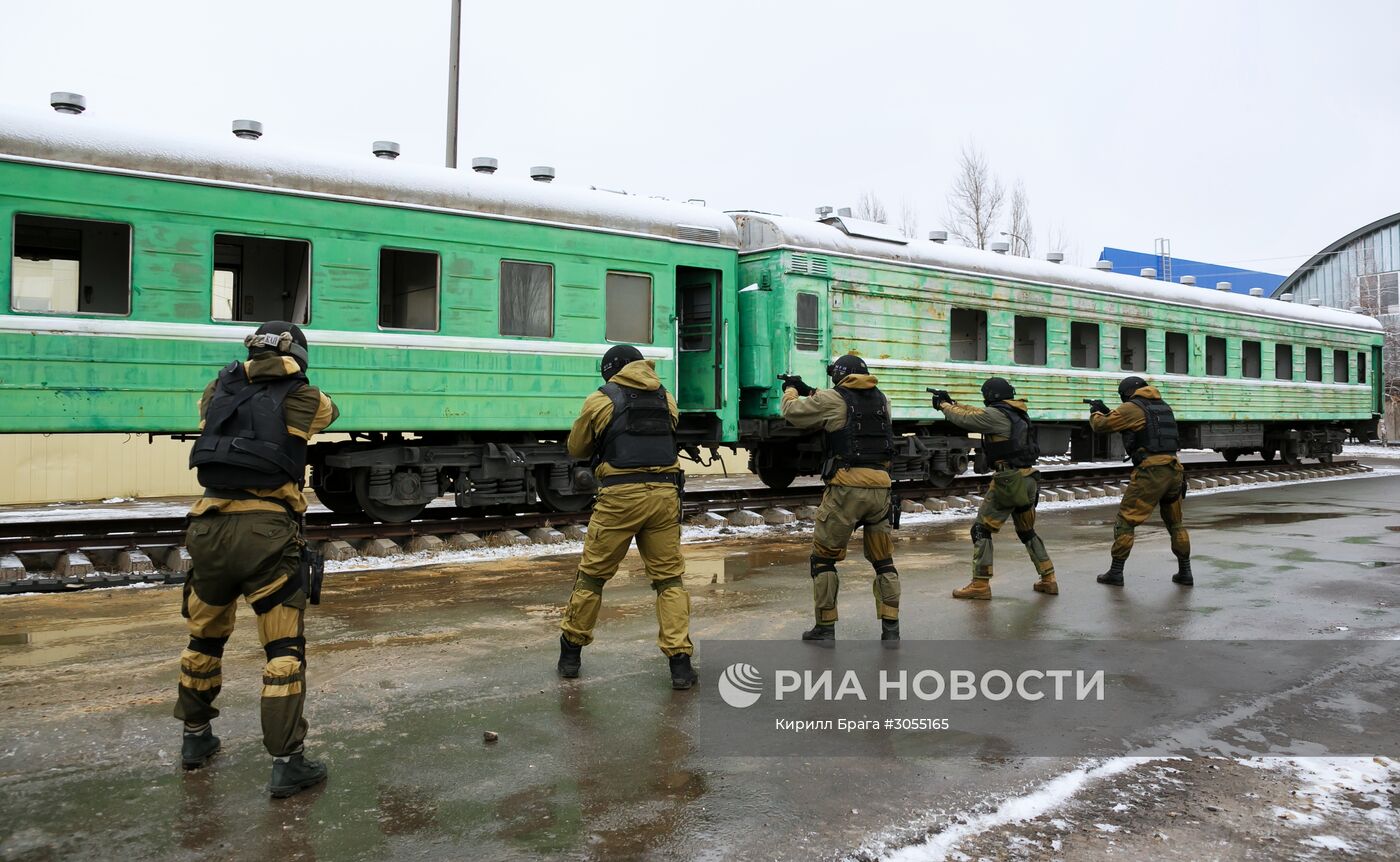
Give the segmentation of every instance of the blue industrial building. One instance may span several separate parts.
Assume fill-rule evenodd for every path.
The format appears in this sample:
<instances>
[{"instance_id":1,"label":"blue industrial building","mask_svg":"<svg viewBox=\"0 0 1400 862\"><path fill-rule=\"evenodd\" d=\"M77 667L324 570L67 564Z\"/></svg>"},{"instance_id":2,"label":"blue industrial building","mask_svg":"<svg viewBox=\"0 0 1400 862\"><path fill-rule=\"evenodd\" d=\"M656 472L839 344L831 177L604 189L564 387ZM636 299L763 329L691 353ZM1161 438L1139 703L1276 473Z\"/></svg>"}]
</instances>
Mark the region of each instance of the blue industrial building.
<instances>
[{"instance_id":1,"label":"blue industrial building","mask_svg":"<svg viewBox=\"0 0 1400 862\"><path fill-rule=\"evenodd\" d=\"M1231 283L1231 291L1247 295L1251 288L1261 288L1264 296L1271 296L1287 277L1282 275L1175 257L1167 257L1157 254L1105 247L1099 258L1112 262L1114 272L1135 275L1145 268L1155 269L1157 278L1179 282L1184 275L1194 277L1198 287L1214 289L1218 282L1225 281ZM1164 266L1168 261L1170 270L1168 275Z\"/></svg>"}]
</instances>

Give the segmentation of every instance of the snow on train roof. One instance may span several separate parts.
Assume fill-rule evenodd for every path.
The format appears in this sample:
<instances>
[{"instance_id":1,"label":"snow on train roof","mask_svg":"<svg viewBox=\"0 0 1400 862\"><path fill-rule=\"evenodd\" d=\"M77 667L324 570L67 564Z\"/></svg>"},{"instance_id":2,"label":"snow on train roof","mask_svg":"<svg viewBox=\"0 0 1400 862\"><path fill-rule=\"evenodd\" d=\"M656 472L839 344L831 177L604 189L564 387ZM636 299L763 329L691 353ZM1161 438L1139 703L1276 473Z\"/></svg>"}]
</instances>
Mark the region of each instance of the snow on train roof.
<instances>
[{"instance_id":1,"label":"snow on train roof","mask_svg":"<svg viewBox=\"0 0 1400 862\"><path fill-rule=\"evenodd\" d=\"M308 152L281 147L273 140L241 140L230 135L183 138L103 121L100 117L0 106L0 160L30 160L174 177L204 183L231 184L436 209L658 237L733 248L737 243L734 223L724 214L701 206L504 176L377 158L366 149L363 157Z\"/></svg>"},{"instance_id":2,"label":"snow on train roof","mask_svg":"<svg viewBox=\"0 0 1400 862\"><path fill-rule=\"evenodd\" d=\"M996 277L1066 286L1239 313L1280 318L1349 329L1382 331L1381 322L1371 317L1327 307L1317 307L1144 278L922 240L884 241L845 232L835 217L827 222L751 212L732 212L739 229L741 254L779 247L866 258L872 258Z\"/></svg>"}]
</instances>

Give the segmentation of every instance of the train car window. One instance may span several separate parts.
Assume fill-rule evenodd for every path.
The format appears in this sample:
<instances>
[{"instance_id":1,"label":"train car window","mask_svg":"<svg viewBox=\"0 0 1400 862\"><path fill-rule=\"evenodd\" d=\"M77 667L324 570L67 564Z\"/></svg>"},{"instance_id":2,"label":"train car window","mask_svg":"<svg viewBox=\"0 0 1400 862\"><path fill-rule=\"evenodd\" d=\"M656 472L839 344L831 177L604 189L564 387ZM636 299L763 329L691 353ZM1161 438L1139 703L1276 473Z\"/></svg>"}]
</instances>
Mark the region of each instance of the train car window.
<instances>
[{"instance_id":1,"label":"train car window","mask_svg":"<svg viewBox=\"0 0 1400 862\"><path fill-rule=\"evenodd\" d=\"M1165 348L1164 352L1165 366L1165 372L1175 374L1189 374L1189 338L1185 333L1167 332L1165 336Z\"/></svg>"},{"instance_id":2,"label":"train car window","mask_svg":"<svg viewBox=\"0 0 1400 862\"><path fill-rule=\"evenodd\" d=\"M309 316L310 243L305 241L220 234L215 234L211 316L213 320L252 322L283 320L299 324L307 324Z\"/></svg>"},{"instance_id":3,"label":"train car window","mask_svg":"<svg viewBox=\"0 0 1400 862\"><path fill-rule=\"evenodd\" d=\"M1242 377L1259 379L1262 375L1262 350L1261 343L1257 341L1246 340L1242 342L1241 359L1241 365Z\"/></svg>"},{"instance_id":4,"label":"train car window","mask_svg":"<svg viewBox=\"0 0 1400 862\"><path fill-rule=\"evenodd\" d=\"M1363 384L1367 382L1366 377L1366 354L1363 352L1357 352L1357 382Z\"/></svg>"},{"instance_id":5,"label":"train car window","mask_svg":"<svg viewBox=\"0 0 1400 862\"><path fill-rule=\"evenodd\" d=\"M438 330L440 275L439 254L430 252L383 248L380 252L379 287L379 324L380 328L431 331Z\"/></svg>"},{"instance_id":6,"label":"train car window","mask_svg":"<svg viewBox=\"0 0 1400 862\"><path fill-rule=\"evenodd\" d=\"M1293 357L1293 350L1291 345L1277 344L1275 348L1275 378L1279 380L1294 380Z\"/></svg>"},{"instance_id":7,"label":"train car window","mask_svg":"<svg viewBox=\"0 0 1400 862\"><path fill-rule=\"evenodd\" d=\"M1211 376L1227 376L1227 346L1225 338L1207 336L1205 341L1206 375Z\"/></svg>"},{"instance_id":8,"label":"train car window","mask_svg":"<svg viewBox=\"0 0 1400 862\"><path fill-rule=\"evenodd\" d=\"M680 289L679 345L682 352L708 352L713 349L714 318L713 309L714 285L708 280L682 282Z\"/></svg>"},{"instance_id":9,"label":"train car window","mask_svg":"<svg viewBox=\"0 0 1400 862\"><path fill-rule=\"evenodd\" d=\"M1047 364L1047 326L1045 318L1022 316L1017 315L1014 320L1014 361L1019 364L1042 365Z\"/></svg>"},{"instance_id":10,"label":"train car window","mask_svg":"<svg viewBox=\"0 0 1400 862\"><path fill-rule=\"evenodd\" d=\"M949 358L955 361L987 361L987 314L985 310L952 308L950 314Z\"/></svg>"},{"instance_id":11,"label":"train car window","mask_svg":"<svg viewBox=\"0 0 1400 862\"><path fill-rule=\"evenodd\" d=\"M1120 333L1120 366L1122 370L1135 371L1147 371L1147 334L1145 329L1130 327L1122 327Z\"/></svg>"},{"instance_id":12,"label":"train car window","mask_svg":"<svg viewBox=\"0 0 1400 862\"><path fill-rule=\"evenodd\" d=\"M18 312L42 313L126 315L130 312L131 282L131 226L121 223L17 214L14 218L12 269L11 309Z\"/></svg>"},{"instance_id":13,"label":"train car window","mask_svg":"<svg viewBox=\"0 0 1400 862\"><path fill-rule=\"evenodd\" d=\"M1333 371L1333 376L1334 382L1343 383L1348 383L1350 378L1349 359L1348 352L1343 350L1334 350Z\"/></svg>"},{"instance_id":14,"label":"train car window","mask_svg":"<svg viewBox=\"0 0 1400 862\"><path fill-rule=\"evenodd\" d=\"M547 264L503 261L501 265L499 300L500 323L499 332L503 335L549 337L553 335L553 302L554 298L553 267Z\"/></svg>"},{"instance_id":15,"label":"train car window","mask_svg":"<svg viewBox=\"0 0 1400 862\"><path fill-rule=\"evenodd\" d=\"M1098 323L1071 322L1070 335L1070 356L1071 366L1077 368L1096 369L1100 367L1100 352L1099 347L1100 331Z\"/></svg>"},{"instance_id":16,"label":"train car window","mask_svg":"<svg viewBox=\"0 0 1400 862\"><path fill-rule=\"evenodd\" d=\"M605 305L605 337L606 341L636 344L650 344L654 341L652 310L653 306L652 277L645 275L609 272L606 276Z\"/></svg>"},{"instance_id":17,"label":"train car window","mask_svg":"<svg viewBox=\"0 0 1400 862\"><path fill-rule=\"evenodd\" d=\"M1321 348L1313 347L1309 347L1305 349L1305 379L1309 381L1316 381L1320 382L1322 379L1322 363Z\"/></svg>"},{"instance_id":18,"label":"train car window","mask_svg":"<svg viewBox=\"0 0 1400 862\"><path fill-rule=\"evenodd\" d=\"M820 336L818 311L819 299L815 293L799 292L796 296L796 323L794 336L796 349L802 351L817 351L820 346Z\"/></svg>"}]
</instances>

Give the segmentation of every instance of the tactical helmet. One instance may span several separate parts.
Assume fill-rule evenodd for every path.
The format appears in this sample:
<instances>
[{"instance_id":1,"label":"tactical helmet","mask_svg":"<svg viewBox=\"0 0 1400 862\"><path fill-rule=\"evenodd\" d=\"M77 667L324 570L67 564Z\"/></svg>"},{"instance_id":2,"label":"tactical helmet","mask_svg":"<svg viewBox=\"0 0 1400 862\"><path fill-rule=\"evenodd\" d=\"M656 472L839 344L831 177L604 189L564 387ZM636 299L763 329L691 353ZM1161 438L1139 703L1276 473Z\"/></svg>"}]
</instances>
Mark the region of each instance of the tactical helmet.
<instances>
[{"instance_id":1,"label":"tactical helmet","mask_svg":"<svg viewBox=\"0 0 1400 862\"><path fill-rule=\"evenodd\" d=\"M643 355L635 346L620 344L609 349L603 357L600 368L602 378L605 382L610 380L613 376L629 363L644 359Z\"/></svg>"},{"instance_id":2,"label":"tactical helmet","mask_svg":"<svg viewBox=\"0 0 1400 862\"><path fill-rule=\"evenodd\" d=\"M1118 392L1122 401L1126 402L1130 400L1138 389L1148 386L1148 381L1140 376L1133 375L1123 379L1118 386Z\"/></svg>"},{"instance_id":3,"label":"tactical helmet","mask_svg":"<svg viewBox=\"0 0 1400 862\"><path fill-rule=\"evenodd\" d=\"M853 374L869 374L867 366L859 356L852 354L848 354L840 357L834 362L827 366L827 372L834 385L838 384L846 377Z\"/></svg>"},{"instance_id":4,"label":"tactical helmet","mask_svg":"<svg viewBox=\"0 0 1400 862\"><path fill-rule=\"evenodd\" d=\"M308 342L303 332L297 325L284 321L268 321L257 328L254 333L245 337L244 344L248 348L249 358L253 357L255 353L270 351L283 355L293 356L304 373L309 365Z\"/></svg>"},{"instance_id":5,"label":"tactical helmet","mask_svg":"<svg viewBox=\"0 0 1400 862\"><path fill-rule=\"evenodd\" d=\"M982 386L981 391L984 399L984 403L989 405L997 402L1009 400L1015 397L1014 387L1004 378L993 377L986 380Z\"/></svg>"}]
</instances>

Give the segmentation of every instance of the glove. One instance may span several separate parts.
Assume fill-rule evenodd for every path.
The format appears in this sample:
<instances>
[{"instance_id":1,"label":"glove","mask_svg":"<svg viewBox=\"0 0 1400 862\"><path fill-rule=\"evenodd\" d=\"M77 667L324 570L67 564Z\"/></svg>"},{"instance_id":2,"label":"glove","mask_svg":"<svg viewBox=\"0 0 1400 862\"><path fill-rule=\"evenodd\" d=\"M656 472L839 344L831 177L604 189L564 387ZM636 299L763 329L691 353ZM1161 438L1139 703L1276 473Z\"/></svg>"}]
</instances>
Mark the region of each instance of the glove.
<instances>
[{"instance_id":1,"label":"glove","mask_svg":"<svg viewBox=\"0 0 1400 862\"><path fill-rule=\"evenodd\" d=\"M1110 410L1103 400L1099 399L1093 399L1090 403L1090 410L1091 414L1102 414L1106 415L1110 413Z\"/></svg>"},{"instance_id":2,"label":"glove","mask_svg":"<svg viewBox=\"0 0 1400 862\"><path fill-rule=\"evenodd\" d=\"M935 408L941 408L941 405L945 403L952 404L956 403L947 390L939 389L930 389L932 396L932 403Z\"/></svg>"},{"instance_id":3,"label":"glove","mask_svg":"<svg viewBox=\"0 0 1400 862\"><path fill-rule=\"evenodd\" d=\"M807 397L813 394L817 389L805 383L799 375L788 376L782 377L784 390L791 388L796 391L797 395L801 397Z\"/></svg>"}]
</instances>

